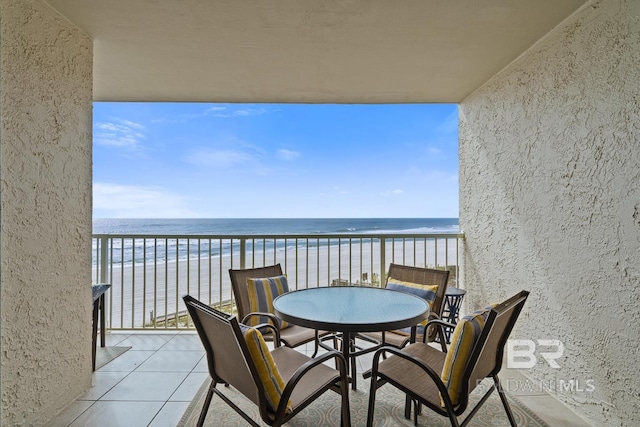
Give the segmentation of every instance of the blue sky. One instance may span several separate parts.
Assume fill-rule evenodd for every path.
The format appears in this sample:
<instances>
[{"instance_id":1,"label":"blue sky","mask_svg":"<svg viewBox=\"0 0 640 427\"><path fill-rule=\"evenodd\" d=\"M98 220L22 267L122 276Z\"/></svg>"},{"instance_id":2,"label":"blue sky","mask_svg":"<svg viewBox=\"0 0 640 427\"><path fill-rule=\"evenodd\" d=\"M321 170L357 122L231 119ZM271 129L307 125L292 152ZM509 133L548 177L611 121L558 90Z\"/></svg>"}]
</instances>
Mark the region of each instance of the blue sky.
<instances>
[{"instance_id":1,"label":"blue sky","mask_svg":"<svg viewBox=\"0 0 640 427\"><path fill-rule=\"evenodd\" d=\"M413 104L389 105L142 103L94 103L93 134L93 208L94 218L239 218L458 217L458 106L449 104Z\"/></svg>"}]
</instances>

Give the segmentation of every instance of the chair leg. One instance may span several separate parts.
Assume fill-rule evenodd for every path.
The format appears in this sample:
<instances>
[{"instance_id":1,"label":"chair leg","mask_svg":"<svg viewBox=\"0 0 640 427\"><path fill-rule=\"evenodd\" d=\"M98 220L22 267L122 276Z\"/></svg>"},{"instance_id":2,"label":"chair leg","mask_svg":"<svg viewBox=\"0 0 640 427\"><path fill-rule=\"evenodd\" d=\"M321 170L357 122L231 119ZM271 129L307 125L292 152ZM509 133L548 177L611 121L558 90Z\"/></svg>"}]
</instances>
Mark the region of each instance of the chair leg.
<instances>
[{"instance_id":1,"label":"chair leg","mask_svg":"<svg viewBox=\"0 0 640 427\"><path fill-rule=\"evenodd\" d=\"M367 416L367 422L366 427L373 427L373 422L375 406L375 396L377 389L377 375L372 375L371 380L370 387L369 400Z\"/></svg>"},{"instance_id":2,"label":"chair leg","mask_svg":"<svg viewBox=\"0 0 640 427\"><path fill-rule=\"evenodd\" d=\"M512 412L508 403L508 401L497 375L496 374L493 378L500 397L506 412L509 420L512 427L517 427L517 425Z\"/></svg>"},{"instance_id":3,"label":"chair leg","mask_svg":"<svg viewBox=\"0 0 640 427\"><path fill-rule=\"evenodd\" d=\"M205 418L213 396L215 387L216 387L216 383L213 379L208 390L206 397L200 416L198 420L197 427L202 427L204 424Z\"/></svg>"},{"instance_id":4,"label":"chair leg","mask_svg":"<svg viewBox=\"0 0 640 427\"><path fill-rule=\"evenodd\" d=\"M342 427L351 427L350 409L349 400L349 393L348 380L340 381L341 398L341 423Z\"/></svg>"},{"instance_id":5,"label":"chair leg","mask_svg":"<svg viewBox=\"0 0 640 427\"><path fill-rule=\"evenodd\" d=\"M405 408L404 415L405 419L411 419L411 407L412 401L409 396L410 395L405 395Z\"/></svg>"}]
</instances>

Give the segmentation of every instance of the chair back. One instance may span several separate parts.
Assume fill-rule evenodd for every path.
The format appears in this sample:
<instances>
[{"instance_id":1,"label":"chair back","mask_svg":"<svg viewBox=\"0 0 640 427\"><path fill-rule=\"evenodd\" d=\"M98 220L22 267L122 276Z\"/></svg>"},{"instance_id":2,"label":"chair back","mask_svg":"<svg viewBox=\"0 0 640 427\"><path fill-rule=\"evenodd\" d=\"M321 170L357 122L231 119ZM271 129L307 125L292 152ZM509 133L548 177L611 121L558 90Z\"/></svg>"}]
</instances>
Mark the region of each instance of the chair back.
<instances>
[{"instance_id":1,"label":"chair back","mask_svg":"<svg viewBox=\"0 0 640 427\"><path fill-rule=\"evenodd\" d=\"M461 393L461 403L466 407L468 394L485 378L495 376L501 370L503 354L505 345L529 294L527 290L517 294L492 308L480 335L474 347L463 375L463 389Z\"/></svg>"},{"instance_id":2,"label":"chair back","mask_svg":"<svg viewBox=\"0 0 640 427\"><path fill-rule=\"evenodd\" d=\"M243 319L250 311L249 295L247 289L247 278L259 278L272 277L282 275L282 269L279 263L275 265L246 269L229 269L230 277L234 296L238 311L238 318Z\"/></svg>"},{"instance_id":3,"label":"chair back","mask_svg":"<svg viewBox=\"0 0 640 427\"><path fill-rule=\"evenodd\" d=\"M392 279L400 281L409 282L428 286L437 285L438 288L431 312L441 316L442 313L444 297L450 272L446 270L431 269L420 267L408 266L391 263L389 269L385 285Z\"/></svg>"},{"instance_id":4,"label":"chair back","mask_svg":"<svg viewBox=\"0 0 640 427\"><path fill-rule=\"evenodd\" d=\"M252 372L255 368L252 362L248 362L248 351L236 317L223 313L204 304L189 295L185 295L183 298L206 352L209 371L213 381L227 383L231 385L256 404L260 406L260 396L262 391L256 380L256 373Z\"/></svg>"}]
</instances>

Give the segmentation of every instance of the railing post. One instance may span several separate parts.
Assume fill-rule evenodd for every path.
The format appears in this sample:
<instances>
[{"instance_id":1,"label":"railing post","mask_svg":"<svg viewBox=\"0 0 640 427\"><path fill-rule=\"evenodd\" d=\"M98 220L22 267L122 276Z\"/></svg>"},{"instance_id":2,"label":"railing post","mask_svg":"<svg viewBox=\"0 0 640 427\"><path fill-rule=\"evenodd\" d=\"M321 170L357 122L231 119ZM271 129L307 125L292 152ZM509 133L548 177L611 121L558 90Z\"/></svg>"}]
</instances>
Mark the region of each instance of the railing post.
<instances>
[{"instance_id":1,"label":"railing post","mask_svg":"<svg viewBox=\"0 0 640 427\"><path fill-rule=\"evenodd\" d=\"M107 282L108 260L108 237L104 236L99 239L100 245L100 272L99 276L100 283L105 283Z\"/></svg>"},{"instance_id":2,"label":"railing post","mask_svg":"<svg viewBox=\"0 0 640 427\"><path fill-rule=\"evenodd\" d=\"M244 238L240 239L240 269L245 269L246 267L246 240L247 239Z\"/></svg>"},{"instance_id":3,"label":"railing post","mask_svg":"<svg viewBox=\"0 0 640 427\"><path fill-rule=\"evenodd\" d=\"M386 263L386 240L383 236L380 239L380 277L378 286L381 287L383 286L383 283L386 283L386 273L385 269Z\"/></svg>"}]
</instances>

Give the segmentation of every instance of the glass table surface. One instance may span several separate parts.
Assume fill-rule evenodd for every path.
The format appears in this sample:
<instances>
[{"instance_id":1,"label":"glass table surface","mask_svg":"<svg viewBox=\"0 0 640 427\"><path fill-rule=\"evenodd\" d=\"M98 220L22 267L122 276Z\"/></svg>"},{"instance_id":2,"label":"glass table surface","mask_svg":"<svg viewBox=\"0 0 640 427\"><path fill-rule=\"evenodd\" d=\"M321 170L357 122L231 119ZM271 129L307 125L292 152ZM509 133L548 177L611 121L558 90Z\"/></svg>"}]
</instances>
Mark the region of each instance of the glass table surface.
<instances>
[{"instance_id":1,"label":"glass table surface","mask_svg":"<svg viewBox=\"0 0 640 427\"><path fill-rule=\"evenodd\" d=\"M312 288L294 291L281 295L274 299L273 303L275 314L286 321L302 326L318 329L348 332L368 332L397 329L414 325L426 319L429 313L429 308L427 302L421 298L407 293L382 288L362 287L353 287L326 287Z\"/></svg>"}]
</instances>

